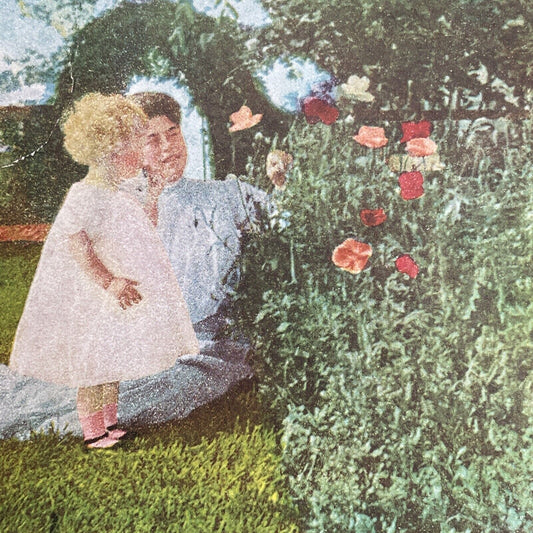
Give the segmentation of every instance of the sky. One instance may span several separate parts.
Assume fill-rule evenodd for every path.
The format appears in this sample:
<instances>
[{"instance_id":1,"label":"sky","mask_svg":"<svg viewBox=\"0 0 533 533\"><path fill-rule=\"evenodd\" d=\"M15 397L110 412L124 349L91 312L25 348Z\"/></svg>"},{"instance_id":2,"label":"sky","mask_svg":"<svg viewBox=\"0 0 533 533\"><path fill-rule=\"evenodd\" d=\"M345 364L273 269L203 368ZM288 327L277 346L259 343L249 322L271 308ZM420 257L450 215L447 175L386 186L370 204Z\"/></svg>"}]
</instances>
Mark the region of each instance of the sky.
<instances>
[{"instance_id":1,"label":"sky","mask_svg":"<svg viewBox=\"0 0 533 533\"><path fill-rule=\"evenodd\" d=\"M23 59L33 50L38 50L42 57L34 62L34 67L42 70L54 53L60 52L66 45L66 41L57 29L33 17L23 15L21 9L19 0L0 0L0 82L4 79L4 84L0 86L0 105L26 105L46 103L54 92L54 80L49 78L35 80L32 84L16 86L10 85L5 81L17 76L20 71ZM320 72L312 62L289 58L283 62L279 60L256 74L274 104L288 111L296 111L298 107L298 100L308 94L311 86L315 83L328 77L327 73ZM229 12L225 5L230 2L237 12L240 23L250 27L258 27L270 24L270 19L267 12L259 0L191 0L195 9L211 16L219 16L224 9ZM98 16L117 5L120 0L97 0L93 15ZM26 5L37 5L46 0L26 0ZM134 0L139 3L148 0Z\"/></svg>"}]
</instances>

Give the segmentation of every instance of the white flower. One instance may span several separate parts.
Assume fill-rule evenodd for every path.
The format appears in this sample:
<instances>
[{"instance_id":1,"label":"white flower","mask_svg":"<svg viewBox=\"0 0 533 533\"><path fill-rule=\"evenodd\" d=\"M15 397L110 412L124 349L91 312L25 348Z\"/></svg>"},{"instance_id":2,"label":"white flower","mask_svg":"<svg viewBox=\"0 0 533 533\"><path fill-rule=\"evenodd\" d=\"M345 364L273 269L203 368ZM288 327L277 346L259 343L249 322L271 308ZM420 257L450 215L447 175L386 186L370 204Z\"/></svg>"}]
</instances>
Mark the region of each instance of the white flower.
<instances>
[{"instance_id":1,"label":"white flower","mask_svg":"<svg viewBox=\"0 0 533 533\"><path fill-rule=\"evenodd\" d=\"M347 83L341 84L340 89L342 94L347 97L364 102L371 102L376 98L368 92L368 89L370 82L367 76L360 77L356 75L351 75L348 79Z\"/></svg>"},{"instance_id":2,"label":"white flower","mask_svg":"<svg viewBox=\"0 0 533 533\"><path fill-rule=\"evenodd\" d=\"M504 26L503 25L503 29L507 29L517 27L521 27L525 25L525 20L523 16L524 15L520 15L515 19L507 20Z\"/></svg>"}]
</instances>

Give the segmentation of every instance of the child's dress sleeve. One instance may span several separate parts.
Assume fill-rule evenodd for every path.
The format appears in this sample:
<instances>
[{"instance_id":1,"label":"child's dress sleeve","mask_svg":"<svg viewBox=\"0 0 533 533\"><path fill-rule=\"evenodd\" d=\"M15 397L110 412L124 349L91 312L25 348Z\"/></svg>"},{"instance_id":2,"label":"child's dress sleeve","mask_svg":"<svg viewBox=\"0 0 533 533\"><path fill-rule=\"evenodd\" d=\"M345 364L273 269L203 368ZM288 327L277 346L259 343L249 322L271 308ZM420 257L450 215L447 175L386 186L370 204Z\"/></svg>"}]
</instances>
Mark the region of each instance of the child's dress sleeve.
<instances>
[{"instance_id":1,"label":"child's dress sleeve","mask_svg":"<svg viewBox=\"0 0 533 533\"><path fill-rule=\"evenodd\" d=\"M92 240L99 237L102 218L105 214L105 204L99 197L98 201L94 196L90 194L91 190L78 184L74 184L71 188L53 224L52 229L59 239L63 240L83 230L87 233Z\"/></svg>"}]
</instances>

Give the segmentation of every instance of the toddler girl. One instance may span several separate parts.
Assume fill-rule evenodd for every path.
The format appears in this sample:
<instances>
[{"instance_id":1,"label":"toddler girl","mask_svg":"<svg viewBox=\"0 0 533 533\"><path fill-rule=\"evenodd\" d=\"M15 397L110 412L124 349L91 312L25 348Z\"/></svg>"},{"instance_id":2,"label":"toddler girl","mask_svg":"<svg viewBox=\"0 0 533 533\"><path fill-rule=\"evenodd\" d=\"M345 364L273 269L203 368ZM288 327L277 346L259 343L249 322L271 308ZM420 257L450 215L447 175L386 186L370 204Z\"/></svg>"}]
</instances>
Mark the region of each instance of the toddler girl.
<instances>
[{"instance_id":1,"label":"toddler girl","mask_svg":"<svg viewBox=\"0 0 533 533\"><path fill-rule=\"evenodd\" d=\"M141 155L147 115L134 103L119 95L106 96L94 93L83 97L75 106L63 126L65 147L74 160L90 167L87 176L71 187L46 240L17 331L9 365L22 374L52 382L78 388L77 409L86 444L92 448L105 448L115 445L125 432L116 428L119 380L136 379L160 372L172 366L180 355L198 353L198 344L184 299L164 247L140 204L131 196L119 190L120 182L136 175L142 166Z\"/></svg>"}]
</instances>

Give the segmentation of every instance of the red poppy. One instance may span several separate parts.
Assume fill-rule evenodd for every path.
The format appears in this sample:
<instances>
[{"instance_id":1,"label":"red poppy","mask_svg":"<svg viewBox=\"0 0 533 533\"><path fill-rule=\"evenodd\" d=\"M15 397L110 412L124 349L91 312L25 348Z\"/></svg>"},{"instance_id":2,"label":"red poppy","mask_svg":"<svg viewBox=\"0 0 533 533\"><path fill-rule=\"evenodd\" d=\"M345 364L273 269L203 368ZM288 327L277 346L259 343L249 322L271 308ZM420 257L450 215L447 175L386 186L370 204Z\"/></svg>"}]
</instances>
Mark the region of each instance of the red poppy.
<instances>
[{"instance_id":1,"label":"red poppy","mask_svg":"<svg viewBox=\"0 0 533 533\"><path fill-rule=\"evenodd\" d=\"M370 245L355 240L350 238L345 240L342 244L336 247L332 255L332 262L338 267L351 273L356 274L363 270L369 258L372 254L372 249Z\"/></svg>"},{"instance_id":2,"label":"red poppy","mask_svg":"<svg viewBox=\"0 0 533 533\"><path fill-rule=\"evenodd\" d=\"M414 138L424 138L429 137L432 129L432 124L427 121L421 121L419 122L405 122L401 124L403 135L400 141L401 143L406 142Z\"/></svg>"},{"instance_id":3,"label":"red poppy","mask_svg":"<svg viewBox=\"0 0 533 533\"><path fill-rule=\"evenodd\" d=\"M339 111L335 106L330 105L327 101L311 96L305 98L302 104L302 108L308 123L313 124L317 123L321 120L325 125L330 125L336 121L339 115Z\"/></svg>"},{"instance_id":4,"label":"red poppy","mask_svg":"<svg viewBox=\"0 0 533 533\"><path fill-rule=\"evenodd\" d=\"M399 179L399 183L401 190L401 197L405 200L410 200L418 198L424 194L423 183L424 179L422 173L418 171L412 171L410 172L404 172L400 174Z\"/></svg>"},{"instance_id":5,"label":"red poppy","mask_svg":"<svg viewBox=\"0 0 533 533\"><path fill-rule=\"evenodd\" d=\"M387 217L383 209L365 209L361 210L360 215L361 220L363 224L370 227L377 226L383 223L387 218Z\"/></svg>"},{"instance_id":6,"label":"red poppy","mask_svg":"<svg viewBox=\"0 0 533 533\"><path fill-rule=\"evenodd\" d=\"M410 278L416 278L419 272L419 267L409 255L405 254L398 257L395 262L396 267L399 272L407 274Z\"/></svg>"}]
</instances>

